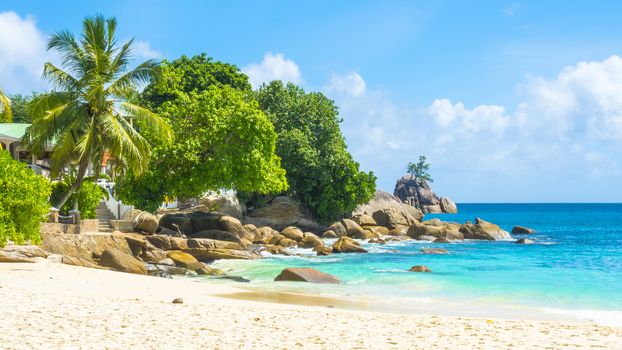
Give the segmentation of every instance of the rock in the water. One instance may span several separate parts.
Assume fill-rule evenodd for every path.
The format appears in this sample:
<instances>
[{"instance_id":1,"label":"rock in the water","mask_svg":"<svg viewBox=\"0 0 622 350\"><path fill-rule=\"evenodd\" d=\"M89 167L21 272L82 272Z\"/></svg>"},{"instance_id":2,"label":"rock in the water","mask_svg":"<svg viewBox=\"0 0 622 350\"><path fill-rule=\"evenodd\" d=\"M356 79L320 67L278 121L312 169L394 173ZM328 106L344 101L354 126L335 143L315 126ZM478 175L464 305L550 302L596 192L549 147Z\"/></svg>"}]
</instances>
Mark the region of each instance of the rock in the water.
<instances>
[{"instance_id":1,"label":"rock in the water","mask_svg":"<svg viewBox=\"0 0 622 350\"><path fill-rule=\"evenodd\" d=\"M440 238L436 238L433 242L434 243L450 243L452 242L448 239L444 237L438 237Z\"/></svg>"},{"instance_id":2,"label":"rock in the water","mask_svg":"<svg viewBox=\"0 0 622 350\"><path fill-rule=\"evenodd\" d=\"M142 262L130 255L118 250L105 250L99 259L99 265L111 268L117 271L138 274L147 275L147 270L143 262Z\"/></svg>"},{"instance_id":3,"label":"rock in the water","mask_svg":"<svg viewBox=\"0 0 622 350\"><path fill-rule=\"evenodd\" d=\"M269 245L267 244L263 246L265 250L266 251L272 254L277 255L291 256L293 254L289 252L283 247L278 245Z\"/></svg>"},{"instance_id":4,"label":"rock in the water","mask_svg":"<svg viewBox=\"0 0 622 350\"><path fill-rule=\"evenodd\" d=\"M285 237L297 242L300 242L304 237L304 233L300 229L296 227L291 226L286 228L281 231L281 235L285 236Z\"/></svg>"},{"instance_id":5,"label":"rock in the water","mask_svg":"<svg viewBox=\"0 0 622 350\"><path fill-rule=\"evenodd\" d=\"M440 197L440 204L441 210L445 213L457 213L458 211L456 203L454 201L447 197Z\"/></svg>"},{"instance_id":6,"label":"rock in the water","mask_svg":"<svg viewBox=\"0 0 622 350\"><path fill-rule=\"evenodd\" d=\"M424 254L447 254L449 253L448 250L444 249L436 248L424 248L426 249L421 249L421 252Z\"/></svg>"},{"instance_id":7,"label":"rock in the water","mask_svg":"<svg viewBox=\"0 0 622 350\"><path fill-rule=\"evenodd\" d=\"M425 235L421 235L417 237L416 240L424 241L428 241L432 242L436 240L438 238L434 236Z\"/></svg>"},{"instance_id":8,"label":"rock in the water","mask_svg":"<svg viewBox=\"0 0 622 350\"><path fill-rule=\"evenodd\" d=\"M412 238L417 239L421 236L432 236L437 238L444 237L450 239L462 239L466 237L459 230L459 226L443 222L439 224L435 222L428 222L427 224L423 223L415 223L411 225L406 234Z\"/></svg>"},{"instance_id":9,"label":"rock in the water","mask_svg":"<svg viewBox=\"0 0 622 350\"><path fill-rule=\"evenodd\" d=\"M241 220L246 209L239 201L235 193L227 192L219 194L214 192L209 192L197 201L199 205L205 205L209 210L214 211L228 215L236 218Z\"/></svg>"},{"instance_id":10,"label":"rock in the water","mask_svg":"<svg viewBox=\"0 0 622 350\"><path fill-rule=\"evenodd\" d=\"M379 236L389 235L390 230L388 228L381 226L365 226L364 229L373 233L374 235Z\"/></svg>"},{"instance_id":11,"label":"rock in the water","mask_svg":"<svg viewBox=\"0 0 622 350\"><path fill-rule=\"evenodd\" d=\"M133 223L135 230L141 231L150 234L155 234L158 228L159 224L159 219L154 215L150 213L143 211L134 218Z\"/></svg>"},{"instance_id":12,"label":"rock in the water","mask_svg":"<svg viewBox=\"0 0 622 350\"><path fill-rule=\"evenodd\" d=\"M414 272L432 272L430 268L428 266L422 265L415 265L410 268L409 271Z\"/></svg>"},{"instance_id":13,"label":"rock in the water","mask_svg":"<svg viewBox=\"0 0 622 350\"><path fill-rule=\"evenodd\" d=\"M535 230L526 227L520 226L514 226L511 231L512 234L531 234L535 233Z\"/></svg>"},{"instance_id":14,"label":"rock in the water","mask_svg":"<svg viewBox=\"0 0 622 350\"><path fill-rule=\"evenodd\" d=\"M172 303L175 304L183 304L184 302L182 298L176 298L172 300Z\"/></svg>"},{"instance_id":15,"label":"rock in the water","mask_svg":"<svg viewBox=\"0 0 622 350\"><path fill-rule=\"evenodd\" d=\"M208 249L197 251L193 251L190 249L184 252L186 252L200 259L210 260L227 259L242 259L246 260L251 259L258 259L262 256L258 253L244 250L226 249Z\"/></svg>"},{"instance_id":16,"label":"rock in the water","mask_svg":"<svg viewBox=\"0 0 622 350\"><path fill-rule=\"evenodd\" d=\"M334 253L367 253L367 250L361 247L360 244L353 239L346 236L342 236L333 244L332 248Z\"/></svg>"},{"instance_id":17,"label":"rock in the water","mask_svg":"<svg viewBox=\"0 0 622 350\"><path fill-rule=\"evenodd\" d=\"M323 246L317 246L312 249L316 252L317 256L324 256L331 255L332 253L332 249L331 247Z\"/></svg>"},{"instance_id":18,"label":"rock in the water","mask_svg":"<svg viewBox=\"0 0 622 350\"><path fill-rule=\"evenodd\" d=\"M533 244L536 242L530 239L524 238L520 238L514 243L519 244Z\"/></svg>"},{"instance_id":19,"label":"rock in the water","mask_svg":"<svg viewBox=\"0 0 622 350\"><path fill-rule=\"evenodd\" d=\"M506 231L502 230L499 226L483 220L476 217L475 224L467 223L461 226L459 230L463 234L466 239L498 240L505 239L511 239L510 234Z\"/></svg>"},{"instance_id":20,"label":"rock in the water","mask_svg":"<svg viewBox=\"0 0 622 350\"><path fill-rule=\"evenodd\" d=\"M359 206L353 211L352 215L366 214L372 216L377 225L386 227L393 230L399 226L409 226L416 221L422 218L423 214L420 210L416 208L401 202L397 197L386 192L381 191L377 191L372 199L367 203Z\"/></svg>"},{"instance_id":21,"label":"rock in the water","mask_svg":"<svg viewBox=\"0 0 622 350\"><path fill-rule=\"evenodd\" d=\"M248 283L250 282L250 280L240 276L231 276L226 275L222 276L216 277L216 279L225 279L235 281L235 282Z\"/></svg>"},{"instance_id":22,"label":"rock in the water","mask_svg":"<svg viewBox=\"0 0 622 350\"><path fill-rule=\"evenodd\" d=\"M335 284L339 284L340 280L334 276L322 272L311 268L285 268L275 279L275 281L295 281L315 283Z\"/></svg>"},{"instance_id":23,"label":"rock in the water","mask_svg":"<svg viewBox=\"0 0 622 350\"><path fill-rule=\"evenodd\" d=\"M424 213L438 213L442 212L439 199L430 187L427 181L421 180L409 174L404 176L397 181L394 191L394 195L404 203L405 203L419 209Z\"/></svg>"},{"instance_id":24,"label":"rock in the water","mask_svg":"<svg viewBox=\"0 0 622 350\"><path fill-rule=\"evenodd\" d=\"M298 246L302 248L314 248L317 246L324 246L324 243L322 239L318 237L315 234L308 232L304 234L304 238L298 243Z\"/></svg>"}]
</instances>

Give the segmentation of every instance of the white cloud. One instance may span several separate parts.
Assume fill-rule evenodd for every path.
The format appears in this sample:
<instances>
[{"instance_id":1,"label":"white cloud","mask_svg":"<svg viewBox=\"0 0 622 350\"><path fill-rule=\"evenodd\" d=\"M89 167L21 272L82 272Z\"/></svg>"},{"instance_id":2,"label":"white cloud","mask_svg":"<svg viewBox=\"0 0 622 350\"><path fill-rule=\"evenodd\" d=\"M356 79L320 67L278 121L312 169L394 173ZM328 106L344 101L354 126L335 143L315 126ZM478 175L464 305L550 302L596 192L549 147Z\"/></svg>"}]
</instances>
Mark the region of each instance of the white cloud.
<instances>
[{"instance_id":1,"label":"white cloud","mask_svg":"<svg viewBox=\"0 0 622 350\"><path fill-rule=\"evenodd\" d=\"M163 57L163 55L160 51L154 50L151 46L149 42L145 41L135 41L133 47L134 52L135 56L140 58L147 59L159 59Z\"/></svg>"},{"instance_id":2,"label":"white cloud","mask_svg":"<svg viewBox=\"0 0 622 350\"><path fill-rule=\"evenodd\" d=\"M505 108L497 105L480 105L471 110L468 109L460 102L453 104L449 99L436 99L427 109L428 114L434 117L439 126L443 127L447 127L451 126L465 129L468 131L477 132L481 130L489 130L500 133L504 131L508 125L510 120L509 116L505 115ZM453 124L455 120L458 125Z\"/></svg>"},{"instance_id":3,"label":"white cloud","mask_svg":"<svg viewBox=\"0 0 622 350\"><path fill-rule=\"evenodd\" d=\"M40 79L43 68L43 64L52 57L46 50L47 38L37 27L35 18L31 16L21 17L13 11L0 12L0 86L9 93L15 93L20 92L25 93L46 86Z\"/></svg>"},{"instance_id":4,"label":"white cloud","mask_svg":"<svg viewBox=\"0 0 622 350\"><path fill-rule=\"evenodd\" d=\"M249 76L249 79L253 87L258 87L263 83L275 80L281 80L285 82L291 82L299 85L302 81L302 76L299 67L293 60L285 58L283 53L272 54L271 52L266 52L261 63L252 63L242 68L242 71Z\"/></svg>"},{"instance_id":5,"label":"white cloud","mask_svg":"<svg viewBox=\"0 0 622 350\"><path fill-rule=\"evenodd\" d=\"M341 93L350 95L354 97L359 97L364 95L366 91L366 84L364 79L357 72L353 72L344 76L335 74L333 74L330 80L328 86L324 89L329 92Z\"/></svg>"},{"instance_id":6,"label":"white cloud","mask_svg":"<svg viewBox=\"0 0 622 350\"><path fill-rule=\"evenodd\" d=\"M421 108L393 100L381 91L366 86L365 98L332 90L344 122L342 128L351 151L364 169L374 171L379 178L379 188L391 191L397 178L403 174L405 165L422 154L427 156L432 165L432 174L435 179L434 187L439 193L454 196L456 200L503 201L618 201L622 193L619 186L619 178L622 174L622 155L619 151L622 146L622 58L614 56L601 61L583 62L562 69L556 77L528 77L519 84L519 103L514 106L487 104L467 106L462 102L448 99L434 99L427 107ZM579 185L586 191L576 191Z\"/></svg>"}]
</instances>

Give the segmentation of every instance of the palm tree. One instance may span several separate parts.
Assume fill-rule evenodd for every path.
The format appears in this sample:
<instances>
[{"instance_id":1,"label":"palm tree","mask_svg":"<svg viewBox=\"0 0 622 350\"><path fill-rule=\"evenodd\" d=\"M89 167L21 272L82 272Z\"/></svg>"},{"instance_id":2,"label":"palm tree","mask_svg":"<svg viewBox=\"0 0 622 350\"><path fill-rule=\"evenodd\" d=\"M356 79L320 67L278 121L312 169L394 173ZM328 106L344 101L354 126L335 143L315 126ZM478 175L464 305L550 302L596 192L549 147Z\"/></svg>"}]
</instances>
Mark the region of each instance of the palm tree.
<instances>
[{"instance_id":1,"label":"palm tree","mask_svg":"<svg viewBox=\"0 0 622 350\"><path fill-rule=\"evenodd\" d=\"M132 120L136 120L151 136L170 140L172 135L169 125L156 114L132 102L137 94L138 88L152 80L159 63L151 59L130 70L127 69L131 58L133 39L118 47L115 35L117 23L115 18L106 19L99 15L84 19L82 37L77 41L72 33L65 30L51 36L47 50L55 50L61 55L61 69L49 62L44 65L43 77L52 83L54 90L36 97L29 106L34 121L23 139L32 152L39 153L52 141L56 141L51 156L53 177L67 167L77 166L76 178L69 190L54 206L60 209L72 194L81 186L88 168L92 167L98 173L105 152L125 168L131 167L134 172L141 173L148 165L151 148L149 143L134 126Z\"/></svg>"},{"instance_id":2,"label":"palm tree","mask_svg":"<svg viewBox=\"0 0 622 350\"><path fill-rule=\"evenodd\" d=\"M12 122L11 102L7 95L4 94L2 90L0 90L0 122L8 122L8 123Z\"/></svg>"}]
</instances>

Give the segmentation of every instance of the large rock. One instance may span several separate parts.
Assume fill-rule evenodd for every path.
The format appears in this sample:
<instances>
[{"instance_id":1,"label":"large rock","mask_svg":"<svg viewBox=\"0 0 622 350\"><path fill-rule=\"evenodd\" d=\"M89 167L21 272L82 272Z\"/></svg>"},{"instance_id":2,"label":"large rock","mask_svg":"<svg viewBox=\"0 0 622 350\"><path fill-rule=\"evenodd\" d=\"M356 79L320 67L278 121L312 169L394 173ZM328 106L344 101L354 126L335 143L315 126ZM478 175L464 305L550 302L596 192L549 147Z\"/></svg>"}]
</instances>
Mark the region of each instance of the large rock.
<instances>
[{"instance_id":1,"label":"large rock","mask_svg":"<svg viewBox=\"0 0 622 350\"><path fill-rule=\"evenodd\" d=\"M423 223L416 223L410 226L407 232L407 235L412 238L417 239L421 236L432 236L436 238L459 239L464 239L465 235L460 231L460 226L456 224L447 223L438 221L440 223L435 222Z\"/></svg>"},{"instance_id":2,"label":"large rock","mask_svg":"<svg viewBox=\"0 0 622 350\"><path fill-rule=\"evenodd\" d=\"M140 261L132 256L121 251L112 249L113 250L104 250L101 255L98 262L100 266L108 267L113 269L117 271L138 274L147 275L147 270L143 262Z\"/></svg>"},{"instance_id":3,"label":"large rock","mask_svg":"<svg viewBox=\"0 0 622 350\"><path fill-rule=\"evenodd\" d=\"M332 275L324 273L315 269L309 268L285 268L275 279L275 281L294 281L315 283L332 284L339 284L340 280L336 277Z\"/></svg>"},{"instance_id":4,"label":"large rock","mask_svg":"<svg viewBox=\"0 0 622 350\"><path fill-rule=\"evenodd\" d=\"M454 202L445 197L443 204L432 190L427 181L419 179L409 174L407 174L397 181L394 191L394 195L404 203L419 209L424 213L437 213L446 212L453 213L457 212L457 208Z\"/></svg>"},{"instance_id":5,"label":"large rock","mask_svg":"<svg viewBox=\"0 0 622 350\"><path fill-rule=\"evenodd\" d=\"M159 224L159 219L154 215L150 213L143 211L134 218L133 223L135 230L144 232L150 234L155 234L158 228Z\"/></svg>"},{"instance_id":6,"label":"large rock","mask_svg":"<svg viewBox=\"0 0 622 350\"><path fill-rule=\"evenodd\" d=\"M42 234L42 243L41 248L50 253L55 254L60 254L65 256L81 258L95 263L94 257L97 258L106 250L117 250L129 255L133 254L124 235L106 234Z\"/></svg>"},{"instance_id":7,"label":"large rock","mask_svg":"<svg viewBox=\"0 0 622 350\"><path fill-rule=\"evenodd\" d=\"M514 226L511 231L512 234L532 234L536 231L534 230L526 227L520 226Z\"/></svg>"},{"instance_id":8,"label":"large rock","mask_svg":"<svg viewBox=\"0 0 622 350\"><path fill-rule=\"evenodd\" d=\"M346 232L349 237L355 237L359 236L360 237L366 235L366 232L362 227L352 220L348 219L344 219L341 221L346 231Z\"/></svg>"},{"instance_id":9,"label":"large rock","mask_svg":"<svg viewBox=\"0 0 622 350\"><path fill-rule=\"evenodd\" d=\"M174 261L176 266L182 267L194 271L198 269L204 267L195 257L190 254L180 251L167 251L167 256Z\"/></svg>"},{"instance_id":10,"label":"large rock","mask_svg":"<svg viewBox=\"0 0 622 350\"><path fill-rule=\"evenodd\" d=\"M184 251L194 256L198 259L210 260L227 259L242 259L246 260L251 259L258 259L262 256L258 253L244 250L226 249L215 249L193 250L189 250ZM191 254L194 252L196 254Z\"/></svg>"},{"instance_id":11,"label":"large rock","mask_svg":"<svg viewBox=\"0 0 622 350\"><path fill-rule=\"evenodd\" d=\"M342 236L333 244L332 248L334 253L367 253L367 250L361 247L360 244L351 238L346 236Z\"/></svg>"},{"instance_id":12,"label":"large rock","mask_svg":"<svg viewBox=\"0 0 622 350\"><path fill-rule=\"evenodd\" d=\"M318 246L324 246L324 243L322 239L318 237L315 234L308 232L306 233L305 233L303 238L298 244L299 247L304 248L314 248Z\"/></svg>"},{"instance_id":13,"label":"large rock","mask_svg":"<svg viewBox=\"0 0 622 350\"><path fill-rule=\"evenodd\" d=\"M476 217L475 224L467 223L461 226L459 230L463 234L466 239L498 240L507 239L511 239L510 234L506 231L502 230L499 226L483 220Z\"/></svg>"},{"instance_id":14,"label":"large rock","mask_svg":"<svg viewBox=\"0 0 622 350\"><path fill-rule=\"evenodd\" d=\"M83 259L78 257L62 256L60 262L64 264L82 267L85 267L98 269L102 269L103 267L89 260Z\"/></svg>"},{"instance_id":15,"label":"large rock","mask_svg":"<svg viewBox=\"0 0 622 350\"><path fill-rule=\"evenodd\" d=\"M160 218L159 225L165 228L176 232L180 232L187 235L192 234L194 231L190 215L187 213L170 213L166 214Z\"/></svg>"},{"instance_id":16,"label":"large rock","mask_svg":"<svg viewBox=\"0 0 622 350\"><path fill-rule=\"evenodd\" d=\"M309 231L315 233L321 233L327 228L313 221L313 217L303 207L299 202L287 196L277 196L269 204L264 207L252 210L245 219L245 223L255 224L257 226L269 226L279 231L289 226L294 226L299 228L304 231Z\"/></svg>"},{"instance_id":17,"label":"large rock","mask_svg":"<svg viewBox=\"0 0 622 350\"><path fill-rule=\"evenodd\" d=\"M229 192L225 192L220 194L213 192L209 192L197 201L199 205L204 205L211 210L231 216L241 220L246 209L239 201L235 193Z\"/></svg>"},{"instance_id":18,"label":"large rock","mask_svg":"<svg viewBox=\"0 0 622 350\"><path fill-rule=\"evenodd\" d=\"M36 258L47 258L48 254L38 246L34 245L9 245L3 248L0 248L0 262L19 263L29 263L36 262Z\"/></svg>"},{"instance_id":19,"label":"large rock","mask_svg":"<svg viewBox=\"0 0 622 350\"><path fill-rule=\"evenodd\" d=\"M242 248L239 244L235 242L215 240L211 239L200 238L188 239L186 243L188 248L216 249L233 249L237 250ZM185 250L184 248L180 250Z\"/></svg>"},{"instance_id":20,"label":"large rock","mask_svg":"<svg viewBox=\"0 0 622 350\"><path fill-rule=\"evenodd\" d=\"M418 209L402 202L395 196L383 191L377 191L372 199L367 203L359 206L353 211L352 216L364 214L371 216L376 221L377 225L386 227L390 229L394 229L400 226L409 226L423 217L423 213Z\"/></svg>"},{"instance_id":21,"label":"large rock","mask_svg":"<svg viewBox=\"0 0 622 350\"><path fill-rule=\"evenodd\" d=\"M280 234L294 241L299 242L304 238L304 233L300 229L296 227L291 226L282 230Z\"/></svg>"},{"instance_id":22,"label":"large rock","mask_svg":"<svg viewBox=\"0 0 622 350\"><path fill-rule=\"evenodd\" d=\"M409 271L414 272L432 272L430 268L428 266L422 265L415 265L410 268Z\"/></svg>"},{"instance_id":23,"label":"large rock","mask_svg":"<svg viewBox=\"0 0 622 350\"><path fill-rule=\"evenodd\" d=\"M270 227L266 226L265 226L257 228L257 232L255 238L253 241L255 243L268 243L275 235L279 234L279 232ZM246 228L249 225L245 225Z\"/></svg>"},{"instance_id":24,"label":"large rock","mask_svg":"<svg viewBox=\"0 0 622 350\"><path fill-rule=\"evenodd\" d=\"M458 212L456 203L448 197L442 197L444 196L440 197L440 205L442 212L447 213L456 213Z\"/></svg>"},{"instance_id":25,"label":"large rock","mask_svg":"<svg viewBox=\"0 0 622 350\"><path fill-rule=\"evenodd\" d=\"M365 214L358 214L351 217L351 219L356 223L361 226L377 226L377 223L371 215Z\"/></svg>"},{"instance_id":26,"label":"large rock","mask_svg":"<svg viewBox=\"0 0 622 350\"><path fill-rule=\"evenodd\" d=\"M145 238L154 246L159 249L166 250L182 250L188 248L187 239L182 238L163 235L152 235Z\"/></svg>"},{"instance_id":27,"label":"large rock","mask_svg":"<svg viewBox=\"0 0 622 350\"><path fill-rule=\"evenodd\" d=\"M209 239L226 241L235 242L241 245L241 239L235 234L227 231L219 230L211 229L213 230L206 230L191 234L191 238L205 238Z\"/></svg>"},{"instance_id":28,"label":"large rock","mask_svg":"<svg viewBox=\"0 0 622 350\"><path fill-rule=\"evenodd\" d=\"M340 222L336 222L329 226L328 228L325 232L331 231L338 237L344 236L347 235L347 231L344 225Z\"/></svg>"}]
</instances>

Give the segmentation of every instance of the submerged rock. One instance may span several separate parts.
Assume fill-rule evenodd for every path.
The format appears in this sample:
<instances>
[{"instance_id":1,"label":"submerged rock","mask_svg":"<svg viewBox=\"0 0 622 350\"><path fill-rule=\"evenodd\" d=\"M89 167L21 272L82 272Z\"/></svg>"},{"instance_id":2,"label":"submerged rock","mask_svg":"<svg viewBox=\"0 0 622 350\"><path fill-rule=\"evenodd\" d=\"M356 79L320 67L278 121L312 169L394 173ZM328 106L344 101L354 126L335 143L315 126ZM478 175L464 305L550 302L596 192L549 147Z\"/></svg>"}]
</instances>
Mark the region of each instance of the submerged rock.
<instances>
[{"instance_id":1,"label":"submerged rock","mask_svg":"<svg viewBox=\"0 0 622 350\"><path fill-rule=\"evenodd\" d=\"M435 248L425 248L420 251L424 254L448 254L449 252L449 251L445 249Z\"/></svg>"},{"instance_id":2,"label":"submerged rock","mask_svg":"<svg viewBox=\"0 0 622 350\"><path fill-rule=\"evenodd\" d=\"M533 229L521 226L514 226L511 231L512 234L531 234L535 233L535 229L534 231Z\"/></svg>"},{"instance_id":3,"label":"submerged rock","mask_svg":"<svg viewBox=\"0 0 622 350\"><path fill-rule=\"evenodd\" d=\"M520 238L514 243L519 244L533 244L536 242L530 239L524 238Z\"/></svg>"},{"instance_id":4,"label":"submerged rock","mask_svg":"<svg viewBox=\"0 0 622 350\"><path fill-rule=\"evenodd\" d=\"M275 281L295 281L315 283L336 284L341 283L339 279L332 275L310 268L285 268L275 279Z\"/></svg>"},{"instance_id":5,"label":"submerged rock","mask_svg":"<svg viewBox=\"0 0 622 350\"><path fill-rule=\"evenodd\" d=\"M414 272L432 272L430 268L428 266L422 265L415 265L410 268L409 271Z\"/></svg>"}]
</instances>

